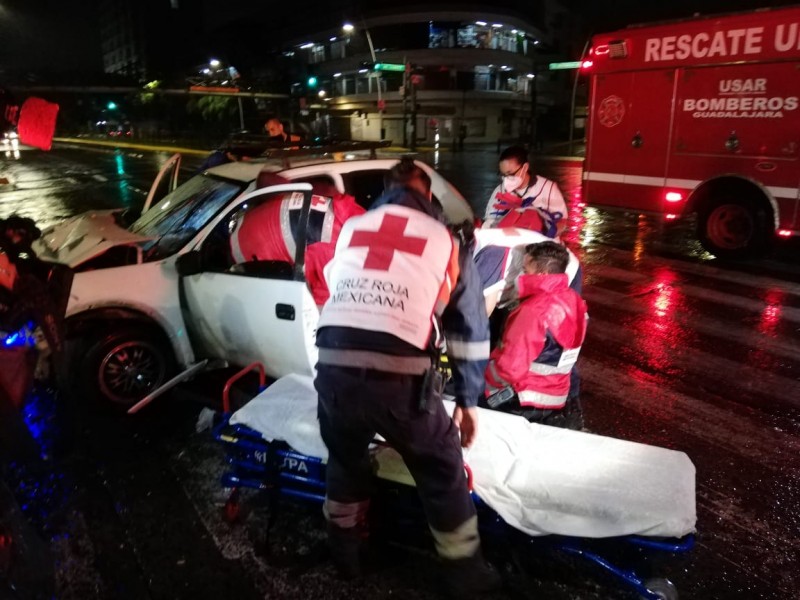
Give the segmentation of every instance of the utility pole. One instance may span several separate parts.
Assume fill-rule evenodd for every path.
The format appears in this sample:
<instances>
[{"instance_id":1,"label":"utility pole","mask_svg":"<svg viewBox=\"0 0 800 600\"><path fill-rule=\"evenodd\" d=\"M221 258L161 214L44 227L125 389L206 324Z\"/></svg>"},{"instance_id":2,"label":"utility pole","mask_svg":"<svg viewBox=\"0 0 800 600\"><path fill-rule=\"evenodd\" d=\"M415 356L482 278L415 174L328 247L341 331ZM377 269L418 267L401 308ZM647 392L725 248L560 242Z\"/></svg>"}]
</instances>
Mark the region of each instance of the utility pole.
<instances>
[{"instance_id":1,"label":"utility pole","mask_svg":"<svg viewBox=\"0 0 800 600\"><path fill-rule=\"evenodd\" d=\"M410 77L409 79L410 65L405 56L403 60L404 64L403 86L402 103L402 125L403 147L408 147L408 122L407 124L408 116L407 107L408 103L407 100L409 92Z\"/></svg>"},{"instance_id":2,"label":"utility pole","mask_svg":"<svg viewBox=\"0 0 800 600\"><path fill-rule=\"evenodd\" d=\"M410 78L411 92L411 102L412 106L411 115L411 134L410 147L411 151L416 151L417 135L417 99L416 86L413 74Z\"/></svg>"},{"instance_id":3,"label":"utility pole","mask_svg":"<svg viewBox=\"0 0 800 600\"><path fill-rule=\"evenodd\" d=\"M378 118L379 126L379 138L382 142L384 138L383 119L383 107L380 71L375 72L377 86L378 104L377 102L379 119ZM369 47L373 65L377 62L372 39L369 30L365 25L365 32Z\"/></svg>"},{"instance_id":4,"label":"utility pole","mask_svg":"<svg viewBox=\"0 0 800 600\"><path fill-rule=\"evenodd\" d=\"M534 61L532 75L534 76L529 80L530 84L531 109L530 140L531 147L534 151L538 150L536 143L537 137L537 104L538 100L537 93L537 83L538 73L536 64Z\"/></svg>"}]
</instances>

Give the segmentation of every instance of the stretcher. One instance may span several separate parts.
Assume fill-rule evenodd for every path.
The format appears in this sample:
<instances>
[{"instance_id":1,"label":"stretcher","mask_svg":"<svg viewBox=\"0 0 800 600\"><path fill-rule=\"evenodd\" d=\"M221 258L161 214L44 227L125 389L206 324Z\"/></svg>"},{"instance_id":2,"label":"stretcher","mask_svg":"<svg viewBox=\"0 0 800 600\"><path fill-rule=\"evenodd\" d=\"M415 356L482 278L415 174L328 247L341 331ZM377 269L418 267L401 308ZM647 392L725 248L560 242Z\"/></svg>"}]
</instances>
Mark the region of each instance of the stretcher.
<instances>
[{"instance_id":1,"label":"stretcher","mask_svg":"<svg viewBox=\"0 0 800 600\"><path fill-rule=\"evenodd\" d=\"M693 547L695 524L695 469L685 453L611 438L528 423L524 418L479 408L479 434L473 447L465 451L465 469L484 535L506 535L535 543L544 538L559 553L587 560L634 589L643 599L677 599L677 589L666 579L645 579L632 570L619 566L594 550L591 540L614 539L636 547L678 553ZM223 476L222 485L233 490L225 509L231 517L236 513L239 488L270 489L288 497L320 503L324 500L327 451L319 433L316 411L316 394L311 377L292 375L279 379L234 413L229 413L228 398L223 399L226 416L215 429L215 438L226 446L229 469ZM413 480L399 455L378 439L370 451L378 482L413 489Z\"/></svg>"}]
</instances>

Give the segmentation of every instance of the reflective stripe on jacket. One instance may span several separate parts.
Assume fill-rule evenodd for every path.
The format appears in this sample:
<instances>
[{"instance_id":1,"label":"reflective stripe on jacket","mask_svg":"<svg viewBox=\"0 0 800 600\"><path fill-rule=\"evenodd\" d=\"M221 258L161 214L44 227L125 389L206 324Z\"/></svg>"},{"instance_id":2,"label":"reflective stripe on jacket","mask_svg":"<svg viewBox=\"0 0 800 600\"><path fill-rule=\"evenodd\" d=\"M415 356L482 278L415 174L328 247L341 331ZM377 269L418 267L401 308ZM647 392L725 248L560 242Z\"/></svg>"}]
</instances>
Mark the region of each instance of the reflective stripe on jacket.
<instances>
[{"instance_id":1,"label":"reflective stripe on jacket","mask_svg":"<svg viewBox=\"0 0 800 600\"><path fill-rule=\"evenodd\" d=\"M486 373L487 394L509 385L516 391L521 405L546 409L557 409L564 406L569 389L569 374L576 361L585 336L587 318L585 302L569 287L566 274L551 275L522 275L518 280L521 305L509 315L501 342L492 353Z\"/></svg>"},{"instance_id":2,"label":"reflective stripe on jacket","mask_svg":"<svg viewBox=\"0 0 800 600\"><path fill-rule=\"evenodd\" d=\"M418 345L418 337L411 337L411 330L398 336L390 325L369 319L345 319L338 309L328 314L337 286L362 285L359 281L346 283L345 269L338 271L339 251L345 244L345 230L340 237L336 255L326 271L332 297L322 310L317 338L320 363L366 368L401 373L422 373L429 365L440 337L445 337L448 357L453 370L456 402L462 406L475 406L484 390L484 373L489 355L489 329L480 282L473 262L471 248L455 240L443 225L441 212L425 197L410 189L396 189L385 192L365 216L348 222L350 234L364 223L363 218L374 212L373 221L387 214L425 220L426 225L438 241L430 249L438 249L421 271L409 272L408 294L410 300L416 286L425 286L434 291L433 297L426 293L425 313L411 310L421 328L423 323L428 336ZM361 251L360 275L352 271L353 276L375 278L378 272L364 267L369 252L365 246ZM416 217L406 212L383 209L407 208L417 212ZM439 282L436 287L423 282L428 276ZM392 256L403 255L402 251L394 249ZM422 237L421 230L410 237ZM403 235L409 237L410 231L404 228ZM396 246L399 240L395 238L390 246ZM403 309L409 304L403 300Z\"/></svg>"}]
</instances>

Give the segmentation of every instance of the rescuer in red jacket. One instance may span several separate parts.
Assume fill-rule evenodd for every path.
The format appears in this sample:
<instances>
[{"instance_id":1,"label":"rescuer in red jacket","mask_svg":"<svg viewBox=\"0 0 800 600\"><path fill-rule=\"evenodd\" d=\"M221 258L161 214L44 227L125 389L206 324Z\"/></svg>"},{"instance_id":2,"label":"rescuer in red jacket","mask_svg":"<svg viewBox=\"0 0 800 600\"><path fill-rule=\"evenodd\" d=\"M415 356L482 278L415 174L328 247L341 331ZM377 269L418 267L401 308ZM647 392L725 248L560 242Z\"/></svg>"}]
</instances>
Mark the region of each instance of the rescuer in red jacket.
<instances>
[{"instance_id":1,"label":"rescuer in red jacket","mask_svg":"<svg viewBox=\"0 0 800 600\"><path fill-rule=\"evenodd\" d=\"M571 289L565 272L569 259L566 248L554 242L543 242L527 246L523 264L524 272L517 280L520 305L509 315L501 342L493 351L486 371L487 403L490 407L521 415L529 420L554 425L566 425L562 411L565 407L570 386L570 372L576 361L585 337L587 319L586 304L576 292Z\"/></svg>"},{"instance_id":2,"label":"rescuer in red jacket","mask_svg":"<svg viewBox=\"0 0 800 600\"><path fill-rule=\"evenodd\" d=\"M230 250L236 264L252 261L281 261L294 265L297 235L302 204L292 192L287 192L280 199L266 201L244 213L239 218L230 237ZM306 246L303 259L306 281L317 305L321 306L327 300L329 293L322 271L333 256L335 245L344 222L351 217L365 212L352 196L340 193L333 185L315 184L306 231ZM259 175L257 188L290 183L290 181L279 175L266 172Z\"/></svg>"}]
</instances>

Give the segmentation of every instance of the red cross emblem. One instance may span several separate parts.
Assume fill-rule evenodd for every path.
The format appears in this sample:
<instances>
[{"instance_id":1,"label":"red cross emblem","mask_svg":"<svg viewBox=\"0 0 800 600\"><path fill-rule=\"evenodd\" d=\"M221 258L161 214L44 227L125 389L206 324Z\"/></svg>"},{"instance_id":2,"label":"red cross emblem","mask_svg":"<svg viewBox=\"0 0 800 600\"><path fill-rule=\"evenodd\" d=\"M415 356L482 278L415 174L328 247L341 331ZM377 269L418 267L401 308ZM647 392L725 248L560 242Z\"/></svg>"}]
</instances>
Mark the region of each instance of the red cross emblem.
<instances>
[{"instance_id":1,"label":"red cross emblem","mask_svg":"<svg viewBox=\"0 0 800 600\"><path fill-rule=\"evenodd\" d=\"M421 256L427 243L427 239L413 236L405 237L404 232L409 218L389 214L385 215L378 231L354 231L348 247L368 247L368 252L363 268L388 271L394 256L397 251Z\"/></svg>"},{"instance_id":2,"label":"red cross emblem","mask_svg":"<svg viewBox=\"0 0 800 600\"><path fill-rule=\"evenodd\" d=\"M329 198L317 195L312 195L311 201L310 205L312 209L317 208L327 208L327 205Z\"/></svg>"}]
</instances>

